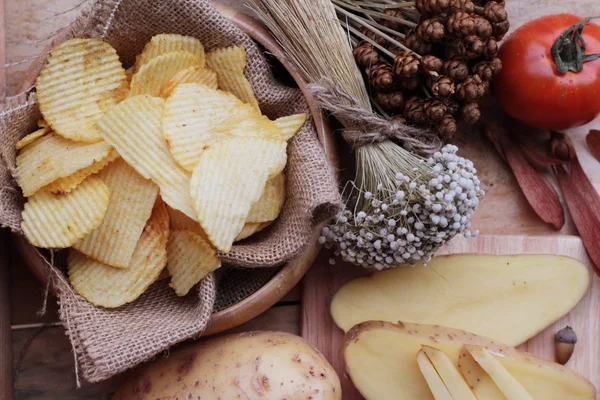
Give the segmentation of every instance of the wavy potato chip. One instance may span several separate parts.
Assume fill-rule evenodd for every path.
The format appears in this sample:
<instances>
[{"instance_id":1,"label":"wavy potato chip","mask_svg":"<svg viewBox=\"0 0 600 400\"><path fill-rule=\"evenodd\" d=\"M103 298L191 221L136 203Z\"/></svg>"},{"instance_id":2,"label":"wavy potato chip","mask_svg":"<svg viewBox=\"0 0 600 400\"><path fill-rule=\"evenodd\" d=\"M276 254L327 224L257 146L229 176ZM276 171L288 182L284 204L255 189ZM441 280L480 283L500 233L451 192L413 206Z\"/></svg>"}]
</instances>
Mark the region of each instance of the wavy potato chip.
<instances>
[{"instance_id":1,"label":"wavy potato chip","mask_svg":"<svg viewBox=\"0 0 600 400\"><path fill-rule=\"evenodd\" d=\"M271 225L272 221L265 222L257 223L247 222L243 228L241 232L236 236L235 241L236 242L240 241L249 237Z\"/></svg>"},{"instance_id":2,"label":"wavy potato chip","mask_svg":"<svg viewBox=\"0 0 600 400\"><path fill-rule=\"evenodd\" d=\"M170 287L173 288L178 296L185 296L189 290L204 278L211 272L221 267L221 262L216 255L215 251L204 239L194 232L188 231L171 231L167 247L167 268L171 277Z\"/></svg>"},{"instance_id":3,"label":"wavy potato chip","mask_svg":"<svg viewBox=\"0 0 600 400\"><path fill-rule=\"evenodd\" d=\"M101 224L88 235L73 245L76 250L94 259L114 267L125 268L129 266L135 247L150 216L158 194L158 187L151 181L144 178L140 175L121 158L102 170L98 175L110 190L110 200L107 212Z\"/></svg>"},{"instance_id":4,"label":"wavy potato chip","mask_svg":"<svg viewBox=\"0 0 600 400\"><path fill-rule=\"evenodd\" d=\"M67 260L69 280L77 293L94 305L109 308L115 308L136 300L152 283L156 281L167 262L167 250L169 217L164 203L158 200L145 226L133 253L130 264L128 268L115 268L90 258L75 250L71 250Z\"/></svg>"},{"instance_id":5,"label":"wavy potato chip","mask_svg":"<svg viewBox=\"0 0 600 400\"><path fill-rule=\"evenodd\" d=\"M232 93L245 103L249 104L259 111L260 111L257 99L255 97L253 89L250 83L244 74L246 63L246 51L244 47L232 47L217 49L207 54L207 63L217 74L219 88Z\"/></svg>"},{"instance_id":6,"label":"wavy potato chip","mask_svg":"<svg viewBox=\"0 0 600 400\"><path fill-rule=\"evenodd\" d=\"M267 181L265 188L260 198L252 207L246 219L246 223L258 223L276 220L283 206L285 199L285 174L282 172Z\"/></svg>"},{"instance_id":7,"label":"wavy potato chip","mask_svg":"<svg viewBox=\"0 0 600 400\"><path fill-rule=\"evenodd\" d=\"M202 60L200 56L190 53L182 51L160 54L153 58L146 63L132 76L130 86L129 97L140 95L160 96L162 90L177 73L189 67L199 66Z\"/></svg>"},{"instance_id":8,"label":"wavy potato chip","mask_svg":"<svg viewBox=\"0 0 600 400\"><path fill-rule=\"evenodd\" d=\"M260 198L269 177L279 174L285 166L287 159L286 149L287 143L283 141L254 138L237 138L220 141L214 144L201 155L190 182L190 189L199 222L213 246L222 251L229 251L236 237L242 229L252 206Z\"/></svg>"},{"instance_id":9,"label":"wavy potato chip","mask_svg":"<svg viewBox=\"0 0 600 400\"><path fill-rule=\"evenodd\" d=\"M43 127L27 135L18 141L15 146L17 150L19 150L28 145L32 143L39 138L52 131L49 127Z\"/></svg>"},{"instance_id":10,"label":"wavy potato chip","mask_svg":"<svg viewBox=\"0 0 600 400\"><path fill-rule=\"evenodd\" d=\"M305 113L300 113L278 118L272 122L280 129L281 135L280 139L286 141L292 138L300 129L304 124L306 120L307 116Z\"/></svg>"},{"instance_id":11,"label":"wavy potato chip","mask_svg":"<svg viewBox=\"0 0 600 400\"><path fill-rule=\"evenodd\" d=\"M44 190L39 191L28 199L23 210L21 227L25 236L33 246L45 248L64 248L72 245L100 225L106 213L109 203L109 190L99 177L91 176L84 181L73 191L65 195L55 196Z\"/></svg>"},{"instance_id":12,"label":"wavy potato chip","mask_svg":"<svg viewBox=\"0 0 600 400\"><path fill-rule=\"evenodd\" d=\"M69 176L57 179L46 186L45 189L55 195L62 195L68 193L74 189L89 176L97 173L110 163L120 157L119 154L112 148L107 156L91 165L76 172Z\"/></svg>"},{"instance_id":13,"label":"wavy potato chip","mask_svg":"<svg viewBox=\"0 0 600 400\"><path fill-rule=\"evenodd\" d=\"M189 184L190 176L177 165L170 154L161 130L161 117L164 105L163 99L146 95L141 95L128 98L112 109L98 122L98 127L102 137L116 149L124 160L146 179L150 179L159 186L162 199L171 207L181 211L189 217L195 219L196 215L190 195Z\"/></svg>"},{"instance_id":14,"label":"wavy potato chip","mask_svg":"<svg viewBox=\"0 0 600 400\"><path fill-rule=\"evenodd\" d=\"M197 38L175 34L160 34L152 37L150 41L145 46L141 54L137 57L135 65L135 71L139 70L142 66L152 59L160 55L168 53L181 51L193 54L200 58L199 66L204 67L205 63L205 57L204 48L201 42Z\"/></svg>"},{"instance_id":15,"label":"wavy potato chip","mask_svg":"<svg viewBox=\"0 0 600 400\"><path fill-rule=\"evenodd\" d=\"M76 142L65 138L55 133L50 133L36 140L21 151L16 160L17 181L22 190L25 197L31 196L41 188L60 178L67 177L107 157L111 151L111 147L107 142L90 143Z\"/></svg>"},{"instance_id":16,"label":"wavy potato chip","mask_svg":"<svg viewBox=\"0 0 600 400\"><path fill-rule=\"evenodd\" d=\"M209 68L197 66L193 66L180 71L164 85L161 91L161 97L166 98L170 95L176 86L185 83L196 83L204 85L212 89L218 89L217 77L215 72Z\"/></svg>"},{"instance_id":17,"label":"wavy potato chip","mask_svg":"<svg viewBox=\"0 0 600 400\"><path fill-rule=\"evenodd\" d=\"M94 125L106 111L126 97L128 89L127 77L116 52L109 44L96 39L71 39L53 48L47 62L37 79L36 86L39 107L45 119L55 132L69 139L85 142L97 142L102 139Z\"/></svg>"},{"instance_id":18,"label":"wavy potato chip","mask_svg":"<svg viewBox=\"0 0 600 400\"><path fill-rule=\"evenodd\" d=\"M171 230L184 230L193 232L201 236L204 240L208 240L206 234L198 222L194 220L187 216L183 213L168 206L168 210L170 218L170 226Z\"/></svg>"},{"instance_id":19,"label":"wavy potato chip","mask_svg":"<svg viewBox=\"0 0 600 400\"><path fill-rule=\"evenodd\" d=\"M274 123L251 107L238 99L234 95L199 84L188 83L177 86L166 101L162 124L164 136L168 143L172 155L179 165L187 171L191 172L197 164L200 154L211 144L233 136L281 137L281 132Z\"/></svg>"}]
</instances>

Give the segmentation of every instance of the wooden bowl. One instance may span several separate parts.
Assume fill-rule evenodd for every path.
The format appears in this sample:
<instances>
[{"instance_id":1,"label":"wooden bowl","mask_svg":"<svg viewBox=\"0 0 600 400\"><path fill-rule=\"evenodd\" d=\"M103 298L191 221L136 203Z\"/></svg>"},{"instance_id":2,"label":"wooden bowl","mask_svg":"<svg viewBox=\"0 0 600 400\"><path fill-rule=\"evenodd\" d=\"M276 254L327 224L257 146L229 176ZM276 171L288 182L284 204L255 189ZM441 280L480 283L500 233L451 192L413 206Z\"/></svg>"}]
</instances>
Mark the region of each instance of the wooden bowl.
<instances>
[{"instance_id":1,"label":"wooden bowl","mask_svg":"<svg viewBox=\"0 0 600 400\"><path fill-rule=\"evenodd\" d=\"M302 253L287 263L270 281L257 291L245 299L230 307L213 314L209 325L203 336L216 334L240 325L261 314L277 302L297 284L311 266L320 250L318 239L322 226L316 226L312 236ZM227 18L234 22L238 27L263 46L278 59L290 74L304 94L317 128L317 135L326 152L329 159L335 166L336 160L333 137L329 128L311 97L305 90L305 82L297 71L286 58L282 49L264 26L247 15L223 5L216 3L212 4ZM25 238L17 234L12 234L13 243L27 265L41 283L47 284L48 278L46 262L33 246L28 243ZM29 87L39 72L40 65L32 68L32 72L23 87Z\"/></svg>"}]
</instances>

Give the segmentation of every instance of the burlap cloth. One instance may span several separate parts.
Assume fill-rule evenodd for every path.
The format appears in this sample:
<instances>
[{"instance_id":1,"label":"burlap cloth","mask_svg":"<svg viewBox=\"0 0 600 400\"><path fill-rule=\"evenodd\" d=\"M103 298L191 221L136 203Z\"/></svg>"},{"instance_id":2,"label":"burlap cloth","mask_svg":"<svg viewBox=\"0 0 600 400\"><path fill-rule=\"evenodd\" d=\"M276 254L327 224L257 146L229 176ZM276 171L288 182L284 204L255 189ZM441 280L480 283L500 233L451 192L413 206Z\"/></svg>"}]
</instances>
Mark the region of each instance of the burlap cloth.
<instances>
[{"instance_id":1,"label":"burlap cloth","mask_svg":"<svg viewBox=\"0 0 600 400\"><path fill-rule=\"evenodd\" d=\"M87 381L100 381L136 365L184 339L200 335L208 324L217 299L217 309L226 308L254 292L277 272L277 266L297 255L308 241L315 225L333 216L338 210L340 199L334 174L317 139L314 127L309 121L288 145L287 198L280 217L269 230L233 248L231 252L220 255L225 263L248 268L264 268L258 271L231 269L222 274L218 297L215 276L208 276L195 292L183 298L177 298L164 280L156 283L135 302L115 310L98 309L73 292L58 262L55 267L48 266L52 292L58 297L60 317L76 354L79 371ZM54 39L53 45L72 37L98 37L108 42L117 50L125 67L129 67L150 37L160 33L175 33L198 37L209 51L217 47L240 45L246 47L248 60L246 74L253 86L262 111L271 118L308 111L308 107L300 91L282 85L275 80L260 48L244 33L219 14L207 0L113 0L101 1L95 0L70 28ZM23 200L14 180L15 144L17 140L33 130L40 116L34 91L30 91L8 99L0 115L0 224L20 233L20 216Z\"/></svg>"}]
</instances>

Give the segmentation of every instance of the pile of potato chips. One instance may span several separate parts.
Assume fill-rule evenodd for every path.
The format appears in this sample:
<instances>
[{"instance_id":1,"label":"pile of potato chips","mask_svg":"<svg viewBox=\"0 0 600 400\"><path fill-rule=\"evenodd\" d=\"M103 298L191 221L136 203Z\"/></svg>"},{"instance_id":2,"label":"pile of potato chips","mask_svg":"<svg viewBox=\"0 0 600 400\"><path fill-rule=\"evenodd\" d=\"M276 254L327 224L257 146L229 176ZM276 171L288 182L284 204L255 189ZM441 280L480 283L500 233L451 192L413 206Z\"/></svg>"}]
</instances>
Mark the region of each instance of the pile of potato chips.
<instances>
[{"instance_id":1,"label":"pile of potato chips","mask_svg":"<svg viewBox=\"0 0 600 400\"><path fill-rule=\"evenodd\" d=\"M74 289L95 306L118 307L136 299L158 278L166 265L175 294L183 296L206 275L222 266L216 251L228 252L233 244L265 228L277 218L285 200L286 143L305 122L306 114L297 114L272 121L261 113L250 84L244 75L246 55L243 47L221 48L206 54L202 43L195 38L162 33L152 38L129 71L124 69L115 50L108 44L96 39L72 39L54 48L37 81L37 96L44 119L39 122L39 129L20 140L16 146L19 151L16 163L17 179L27 200L22 215L22 230L31 244L44 248L71 248L68 258L68 274Z\"/></svg>"}]
</instances>

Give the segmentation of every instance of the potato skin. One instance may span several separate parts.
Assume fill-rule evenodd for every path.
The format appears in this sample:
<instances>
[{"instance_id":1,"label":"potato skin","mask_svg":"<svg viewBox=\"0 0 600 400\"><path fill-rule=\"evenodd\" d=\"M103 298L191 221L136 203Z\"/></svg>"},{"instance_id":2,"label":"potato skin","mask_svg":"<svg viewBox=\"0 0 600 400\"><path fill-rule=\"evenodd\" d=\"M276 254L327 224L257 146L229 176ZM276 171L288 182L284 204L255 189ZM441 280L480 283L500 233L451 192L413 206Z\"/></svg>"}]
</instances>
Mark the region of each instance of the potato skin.
<instances>
[{"instance_id":1,"label":"potato skin","mask_svg":"<svg viewBox=\"0 0 600 400\"><path fill-rule=\"evenodd\" d=\"M200 400L232 400L236 399L251 400L338 400L342 398L339 378L334 370L324 357L304 339L288 333L263 331L233 334L195 343L173 351L165 358L159 358L135 371L119 388L111 400Z\"/></svg>"}]
</instances>

